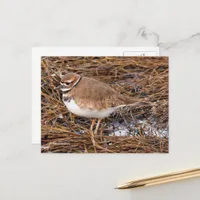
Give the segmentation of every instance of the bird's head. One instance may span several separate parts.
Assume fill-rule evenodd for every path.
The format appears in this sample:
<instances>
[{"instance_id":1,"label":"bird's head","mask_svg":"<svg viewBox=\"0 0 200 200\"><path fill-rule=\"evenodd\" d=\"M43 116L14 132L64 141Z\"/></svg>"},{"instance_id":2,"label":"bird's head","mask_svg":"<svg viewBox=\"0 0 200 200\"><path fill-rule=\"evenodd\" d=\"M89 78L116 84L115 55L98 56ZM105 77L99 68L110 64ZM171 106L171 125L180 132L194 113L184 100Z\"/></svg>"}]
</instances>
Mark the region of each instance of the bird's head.
<instances>
[{"instance_id":1,"label":"bird's head","mask_svg":"<svg viewBox=\"0 0 200 200\"><path fill-rule=\"evenodd\" d=\"M81 78L82 77L78 74L74 73L68 73L66 74L62 76L61 75L60 86L57 87L60 88L62 92L67 92L71 90L72 88L78 84Z\"/></svg>"}]
</instances>

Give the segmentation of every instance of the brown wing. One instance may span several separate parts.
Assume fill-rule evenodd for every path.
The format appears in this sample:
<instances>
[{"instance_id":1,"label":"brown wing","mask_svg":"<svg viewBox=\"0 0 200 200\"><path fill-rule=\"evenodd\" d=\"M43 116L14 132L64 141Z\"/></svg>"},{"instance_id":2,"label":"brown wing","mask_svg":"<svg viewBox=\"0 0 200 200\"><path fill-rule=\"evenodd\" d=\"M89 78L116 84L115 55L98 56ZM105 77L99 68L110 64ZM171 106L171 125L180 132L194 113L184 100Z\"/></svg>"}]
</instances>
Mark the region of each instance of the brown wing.
<instances>
[{"instance_id":1,"label":"brown wing","mask_svg":"<svg viewBox=\"0 0 200 200\"><path fill-rule=\"evenodd\" d=\"M114 90L108 85L104 83L97 80L91 78L83 77L77 86L76 86L67 94L71 96L80 107L85 107L90 109L94 109L95 108L100 110L101 109L110 108L108 107L113 107L126 104L126 98L122 95Z\"/></svg>"}]
</instances>

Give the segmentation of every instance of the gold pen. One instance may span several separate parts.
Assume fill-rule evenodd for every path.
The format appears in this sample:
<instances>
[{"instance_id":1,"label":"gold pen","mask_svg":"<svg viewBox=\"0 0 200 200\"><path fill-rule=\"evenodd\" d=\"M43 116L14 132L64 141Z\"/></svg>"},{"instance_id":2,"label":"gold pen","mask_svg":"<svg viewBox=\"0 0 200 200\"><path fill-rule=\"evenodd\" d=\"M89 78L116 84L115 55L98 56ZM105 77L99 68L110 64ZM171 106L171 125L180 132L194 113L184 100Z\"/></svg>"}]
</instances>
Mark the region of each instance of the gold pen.
<instances>
[{"instance_id":1,"label":"gold pen","mask_svg":"<svg viewBox=\"0 0 200 200\"><path fill-rule=\"evenodd\" d=\"M200 168L195 169L187 170L184 171L172 173L162 175L148 178L138 180L134 181L131 181L117 187L114 189L129 189L141 187L145 187L155 185L172 182L182 180L196 177L200 176Z\"/></svg>"}]
</instances>

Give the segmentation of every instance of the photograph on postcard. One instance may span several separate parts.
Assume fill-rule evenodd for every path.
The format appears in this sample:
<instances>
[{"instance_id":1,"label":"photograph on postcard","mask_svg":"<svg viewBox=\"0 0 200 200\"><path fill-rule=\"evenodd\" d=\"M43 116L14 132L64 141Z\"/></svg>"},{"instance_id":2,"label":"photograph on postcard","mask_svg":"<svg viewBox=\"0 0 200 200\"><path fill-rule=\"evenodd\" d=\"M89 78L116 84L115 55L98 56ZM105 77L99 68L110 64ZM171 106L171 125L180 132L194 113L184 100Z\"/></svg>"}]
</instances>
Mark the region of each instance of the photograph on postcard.
<instances>
[{"instance_id":1,"label":"photograph on postcard","mask_svg":"<svg viewBox=\"0 0 200 200\"><path fill-rule=\"evenodd\" d=\"M44 153L169 153L169 135L168 88L168 76L169 70L168 61L168 57L144 57L140 56L136 57L108 56L95 57L87 56L43 56L41 59L41 152Z\"/></svg>"}]
</instances>

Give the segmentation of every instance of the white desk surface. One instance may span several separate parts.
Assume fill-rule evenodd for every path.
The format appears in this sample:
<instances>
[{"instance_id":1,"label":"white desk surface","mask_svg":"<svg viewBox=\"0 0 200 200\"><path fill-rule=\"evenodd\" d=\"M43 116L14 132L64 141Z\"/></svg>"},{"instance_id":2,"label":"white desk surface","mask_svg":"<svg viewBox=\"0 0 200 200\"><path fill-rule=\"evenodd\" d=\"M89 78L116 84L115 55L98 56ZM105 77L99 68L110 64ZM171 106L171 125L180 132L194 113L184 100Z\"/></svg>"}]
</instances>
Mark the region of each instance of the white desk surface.
<instances>
[{"instance_id":1,"label":"white desk surface","mask_svg":"<svg viewBox=\"0 0 200 200\"><path fill-rule=\"evenodd\" d=\"M64 1L60 0L8 1L2 0L0 8L0 20L1 24L0 39L1 70L0 87L1 92L0 117L1 121L0 126L0 199L5 200L12 199L27 200L44 199L75 200L79 199L90 200L112 199L119 200L143 199L154 200L173 200L177 199L188 200L199 200L200 196L199 188L200 178L137 190L118 191L113 189L116 185L128 180L158 174L169 171L196 167L200 165L200 133L199 129L200 115L200 89L200 23L199 0L184 1L178 0L161 1L157 0L150 1L136 0L113 1L109 0L96 1L90 0L70 0ZM31 47L36 46L153 46L160 46L162 55L170 56L170 153L166 155L159 154L149 155L96 155L40 154L40 146L31 144Z\"/></svg>"}]
</instances>

